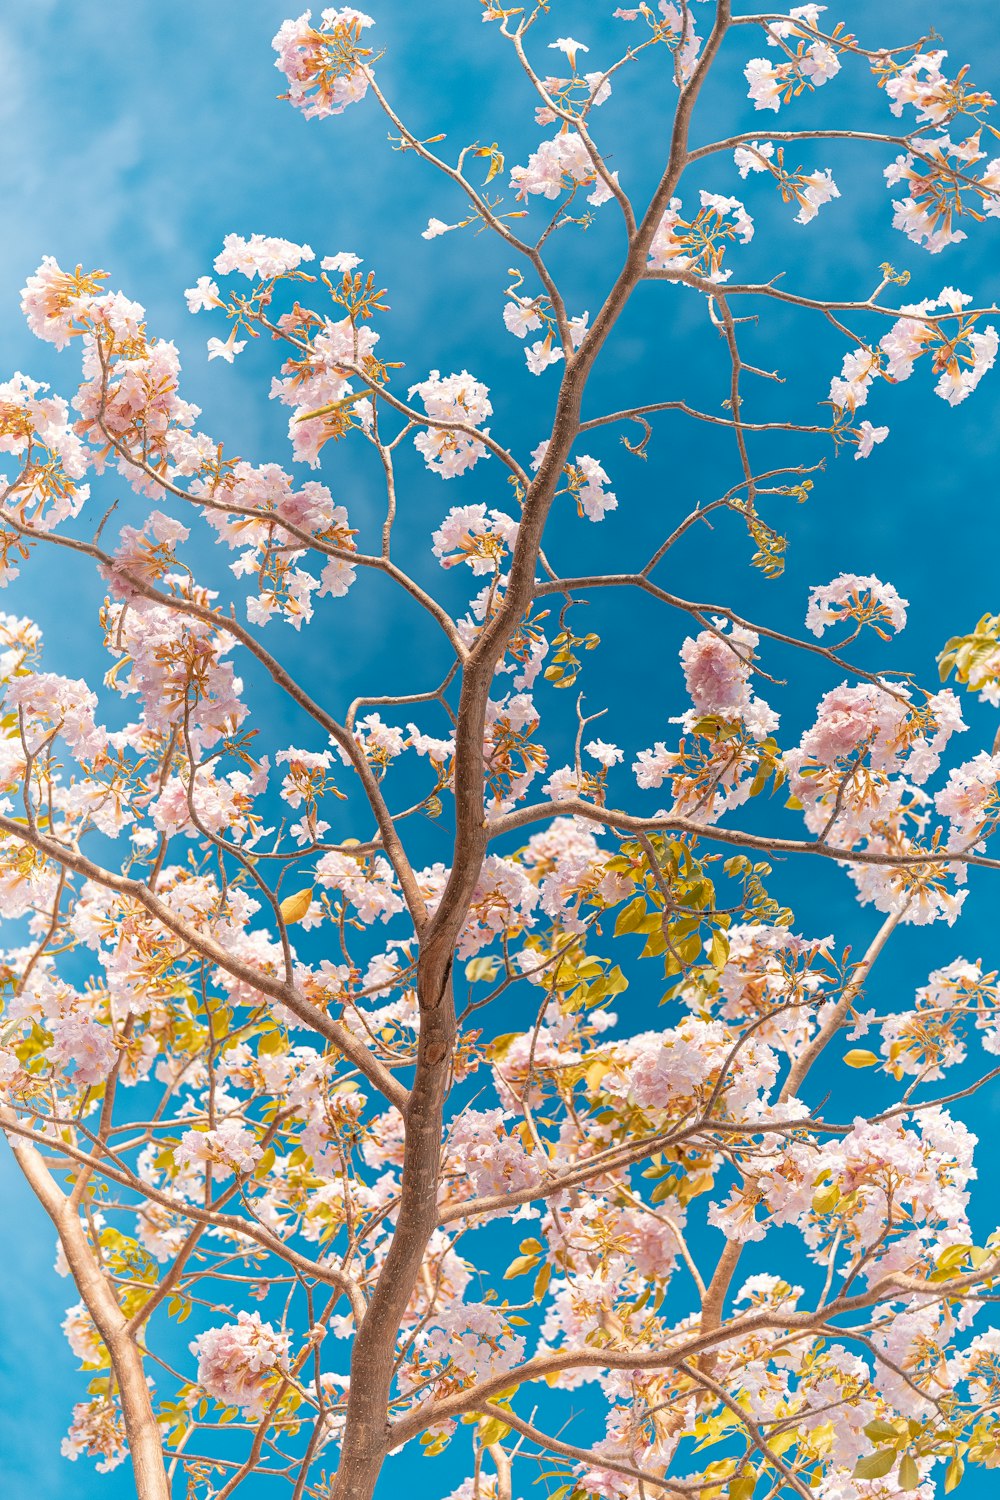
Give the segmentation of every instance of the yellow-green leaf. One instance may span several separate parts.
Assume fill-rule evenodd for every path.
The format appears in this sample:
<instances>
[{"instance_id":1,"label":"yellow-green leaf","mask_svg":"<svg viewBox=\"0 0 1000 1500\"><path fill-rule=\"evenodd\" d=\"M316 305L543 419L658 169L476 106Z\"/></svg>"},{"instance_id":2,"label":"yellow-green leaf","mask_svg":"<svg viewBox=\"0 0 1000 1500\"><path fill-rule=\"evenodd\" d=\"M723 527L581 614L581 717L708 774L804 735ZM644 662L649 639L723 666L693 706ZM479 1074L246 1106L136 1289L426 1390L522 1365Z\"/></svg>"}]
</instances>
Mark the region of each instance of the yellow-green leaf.
<instances>
[{"instance_id":1,"label":"yellow-green leaf","mask_svg":"<svg viewBox=\"0 0 1000 1500\"><path fill-rule=\"evenodd\" d=\"M898 1452L893 1448L886 1448L865 1456L858 1460L853 1472L853 1477L865 1480L881 1478L887 1475L895 1464Z\"/></svg>"},{"instance_id":2,"label":"yellow-green leaf","mask_svg":"<svg viewBox=\"0 0 1000 1500\"><path fill-rule=\"evenodd\" d=\"M641 896L637 896L621 911L616 921L615 934L617 936L635 931L645 917L647 909L645 898Z\"/></svg>"},{"instance_id":3,"label":"yellow-green leaf","mask_svg":"<svg viewBox=\"0 0 1000 1500\"><path fill-rule=\"evenodd\" d=\"M480 1422L478 1429L479 1437L483 1446L487 1447L500 1441L509 1434L510 1428L496 1418L488 1417Z\"/></svg>"},{"instance_id":4,"label":"yellow-green leaf","mask_svg":"<svg viewBox=\"0 0 1000 1500\"><path fill-rule=\"evenodd\" d=\"M898 1481L900 1489L906 1491L914 1490L919 1486L920 1480L919 1468L913 1456L908 1453L902 1458L899 1469Z\"/></svg>"},{"instance_id":5,"label":"yellow-green leaf","mask_svg":"<svg viewBox=\"0 0 1000 1500\"><path fill-rule=\"evenodd\" d=\"M729 958L730 946L729 939L725 933L717 929L712 934L709 957L713 967L717 969L723 968Z\"/></svg>"},{"instance_id":6,"label":"yellow-green leaf","mask_svg":"<svg viewBox=\"0 0 1000 1500\"><path fill-rule=\"evenodd\" d=\"M465 977L470 983L485 982L490 983L496 978L501 966L500 961L496 956L475 958L465 965Z\"/></svg>"},{"instance_id":7,"label":"yellow-green leaf","mask_svg":"<svg viewBox=\"0 0 1000 1500\"><path fill-rule=\"evenodd\" d=\"M864 1432L873 1442L886 1439L895 1440L898 1435L898 1430L895 1424L882 1419L875 1419L864 1426Z\"/></svg>"}]
</instances>

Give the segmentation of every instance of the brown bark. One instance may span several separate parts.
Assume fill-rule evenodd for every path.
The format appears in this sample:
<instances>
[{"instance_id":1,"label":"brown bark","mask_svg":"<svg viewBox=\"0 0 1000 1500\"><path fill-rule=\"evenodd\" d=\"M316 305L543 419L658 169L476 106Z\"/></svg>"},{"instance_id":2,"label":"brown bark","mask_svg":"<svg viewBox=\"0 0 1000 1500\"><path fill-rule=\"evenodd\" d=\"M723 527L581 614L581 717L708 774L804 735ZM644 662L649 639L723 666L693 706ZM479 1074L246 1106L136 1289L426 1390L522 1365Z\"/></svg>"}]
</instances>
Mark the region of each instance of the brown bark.
<instances>
[{"instance_id":1,"label":"brown bark","mask_svg":"<svg viewBox=\"0 0 1000 1500\"><path fill-rule=\"evenodd\" d=\"M128 1331L126 1318L89 1245L76 1208L58 1186L36 1147L13 1133L8 1137L17 1163L57 1230L74 1282L109 1354L120 1394L122 1412L135 1481L137 1500L170 1500L170 1487L165 1467L159 1426L156 1420L145 1375L141 1350ZM0 1110L0 1126L16 1118L6 1106Z\"/></svg>"},{"instance_id":2,"label":"brown bark","mask_svg":"<svg viewBox=\"0 0 1000 1500\"><path fill-rule=\"evenodd\" d=\"M431 1234L436 1226L442 1124L455 1030L451 974L455 943L472 898L487 849L483 739L487 705L496 667L532 599L537 562L549 509L580 426L580 409L588 375L605 341L646 267L649 245L686 162L688 129L694 102L729 23L730 0L717 0L715 25L693 77L680 95L666 171L631 242L625 263L579 352L567 361L546 456L526 494L506 592L498 612L482 632L464 666L456 729L454 772L456 827L451 873L437 911L422 934L418 976L421 1029L415 1079L404 1114L406 1132L400 1208L392 1243L370 1304L355 1338L343 1446L330 1500L370 1500L388 1447L388 1406L397 1336Z\"/></svg>"}]
</instances>

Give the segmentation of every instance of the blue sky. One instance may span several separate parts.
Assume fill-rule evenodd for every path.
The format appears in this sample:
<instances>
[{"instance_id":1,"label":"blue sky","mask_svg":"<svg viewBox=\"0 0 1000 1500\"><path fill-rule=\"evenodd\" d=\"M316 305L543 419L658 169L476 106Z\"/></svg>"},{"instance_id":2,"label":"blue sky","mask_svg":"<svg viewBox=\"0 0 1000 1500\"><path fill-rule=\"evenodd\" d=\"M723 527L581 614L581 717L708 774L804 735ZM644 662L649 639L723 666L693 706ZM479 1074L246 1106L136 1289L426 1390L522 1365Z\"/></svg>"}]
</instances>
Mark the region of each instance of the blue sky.
<instances>
[{"instance_id":1,"label":"blue sky","mask_svg":"<svg viewBox=\"0 0 1000 1500\"><path fill-rule=\"evenodd\" d=\"M226 232L269 233L310 243L320 256L344 249L363 255L390 293L381 351L407 363L400 382L465 366L492 386L495 433L524 456L545 433L557 379L533 380L499 318L509 254L486 237L459 233L429 244L419 237L429 215L456 220L462 209L450 186L389 144L371 101L333 121L308 123L282 102L269 40L288 11L280 0L173 0L169 6L106 0L99 11L50 0L6 0L0 20L0 343L2 372L19 368L71 394L75 361L33 341L18 313L18 290L44 254L109 270L112 283L147 306L151 328L178 343L186 369L185 394L205 408L202 424L247 458L290 463L283 410L266 400L272 351L253 347L232 370L205 362L205 338L221 329L187 313L181 292L209 268ZM747 540L726 523L680 552L662 581L687 597L722 602L777 627L801 632L807 588L846 570L887 576L911 602L911 621L900 646L857 654L868 665L908 668L929 684L943 640L997 607L995 434L1000 428L1000 373L988 376L972 400L951 411L934 394L922 369L903 387L879 390L868 415L893 431L868 462L830 461L809 502L773 513L792 539L787 575L773 584L749 570ZM0 1359L0 1477L6 1494L52 1500L86 1491L113 1500L132 1492L124 1469L106 1480L60 1459L57 1446L81 1386L57 1327L69 1294L52 1272L53 1236L4 1155ZM945 282L996 300L1000 223L932 259L892 230L880 148L841 145L804 151L803 166L832 166L843 196L805 228L757 181L745 186L759 234L731 259L749 277L786 271L785 286L817 294L866 296L884 259L914 272L906 297L935 296ZM513 164L539 139L527 93L512 58L471 0L435 0L423 6L373 0L383 83L419 136L448 132L447 148L497 138ZM629 456L611 431L590 446L610 471L621 507L601 528L567 526L556 549L566 571L640 562L682 513L736 481L735 455L727 433L663 418L645 464ZM654 284L637 294L596 373L585 416L637 401L688 397L716 409L724 394L724 354L696 296ZM609 708L602 732L632 752L660 737L683 706L675 653L685 622L607 595L576 617L603 636L588 708ZM311 634L270 638L340 706L356 691L407 691L434 676L437 650L383 590L367 584L352 596L351 616L329 614ZM742 33L698 106L693 142L777 123L893 128L885 102L858 66L775 121L754 114L743 89L742 60L761 49ZM786 380L747 386L749 415L813 420L845 346L818 322L766 308L759 327L746 332L748 356ZM971 61L978 85L1000 92L1000 38L989 0L944 4L852 1L830 10L868 43L913 40L936 19L955 66ZM103 590L73 563L37 558L0 605L35 616L46 630L48 668L77 676L105 670L93 618ZM598 118L598 137L638 203L656 179L671 93L655 58L626 78ZM1000 962L991 885L978 881L959 929L904 932L878 976L885 1004L959 954ZM449 504L505 498L498 471L443 489L415 458L406 462L401 538L419 573L457 598L460 581L441 577L429 555L428 536ZM587 233L567 231L551 255L573 311L596 310L614 275L622 237L610 207ZM863 945L875 926L837 870L810 870L785 875L800 929ZM776 651L767 666L790 682L775 698L792 743L816 698L837 680ZM592 3L556 5L540 40L569 32L592 44L591 67L609 59L624 30ZM328 455L322 475L362 525L375 517L371 468L346 446ZM732 166L720 157L685 187L742 193ZM970 712L963 757L992 742L995 714ZM808 440L774 447L792 461L815 462L827 449ZM984 1098L966 1118L987 1137L995 1127L996 1104ZM96 490L96 514L120 492L111 479ZM420 1479L429 1497L448 1492L443 1473Z\"/></svg>"}]
</instances>

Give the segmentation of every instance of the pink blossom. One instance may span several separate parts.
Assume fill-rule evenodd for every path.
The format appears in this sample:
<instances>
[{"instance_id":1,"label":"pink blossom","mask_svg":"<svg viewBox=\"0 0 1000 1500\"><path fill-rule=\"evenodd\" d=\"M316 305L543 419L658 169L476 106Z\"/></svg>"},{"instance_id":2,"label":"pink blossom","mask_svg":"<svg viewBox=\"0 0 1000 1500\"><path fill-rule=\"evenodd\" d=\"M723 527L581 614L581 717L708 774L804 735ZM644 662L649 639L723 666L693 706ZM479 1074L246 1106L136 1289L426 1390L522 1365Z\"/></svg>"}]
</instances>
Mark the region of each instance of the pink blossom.
<instances>
[{"instance_id":1,"label":"pink blossom","mask_svg":"<svg viewBox=\"0 0 1000 1500\"><path fill-rule=\"evenodd\" d=\"M349 105L360 100L367 92L370 73L369 52L359 46L361 32L374 24L372 18L352 7L323 9L319 28L312 28L310 10L295 19L284 21L272 41L278 55L275 65L289 80L288 100L308 118L322 118L341 113Z\"/></svg>"},{"instance_id":2,"label":"pink blossom","mask_svg":"<svg viewBox=\"0 0 1000 1500\"><path fill-rule=\"evenodd\" d=\"M314 259L314 253L308 245L299 245L283 239L255 234L248 240L232 233L225 236L223 249L215 259L214 268L220 274L239 273L251 279L258 277L268 279L285 275L294 270L303 262Z\"/></svg>"},{"instance_id":3,"label":"pink blossom","mask_svg":"<svg viewBox=\"0 0 1000 1500\"><path fill-rule=\"evenodd\" d=\"M864 405L867 401L869 388L880 372L878 354L860 347L844 356L841 375L831 382L829 400L836 408L853 413L857 407Z\"/></svg>"},{"instance_id":4,"label":"pink blossom","mask_svg":"<svg viewBox=\"0 0 1000 1500\"><path fill-rule=\"evenodd\" d=\"M592 740L585 747L586 751L602 764L605 768L610 768L623 760L623 751L615 745L607 743L601 740Z\"/></svg>"},{"instance_id":5,"label":"pink blossom","mask_svg":"<svg viewBox=\"0 0 1000 1500\"><path fill-rule=\"evenodd\" d=\"M184 293L189 311L193 313L221 305L218 286L209 276L201 276L194 287L186 289Z\"/></svg>"},{"instance_id":6,"label":"pink blossom","mask_svg":"<svg viewBox=\"0 0 1000 1500\"><path fill-rule=\"evenodd\" d=\"M830 765L849 756L864 743L871 742L873 764L895 768L901 746L901 730L908 710L906 703L873 684L863 683L852 686L845 683L825 694L818 707L816 724L803 736L801 744L804 752L820 764Z\"/></svg>"},{"instance_id":7,"label":"pink blossom","mask_svg":"<svg viewBox=\"0 0 1000 1500\"><path fill-rule=\"evenodd\" d=\"M246 345L246 341L237 341L235 337L238 328L234 325L233 329L228 339L224 341L214 337L207 341L208 356L209 360L220 357L230 364L234 362L235 356L242 352Z\"/></svg>"},{"instance_id":8,"label":"pink blossom","mask_svg":"<svg viewBox=\"0 0 1000 1500\"><path fill-rule=\"evenodd\" d=\"M571 67L575 72L576 66L576 53L590 51L589 47L570 37L562 37L549 44L549 50L557 49L563 52L567 57Z\"/></svg>"},{"instance_id":9,"label":"pink blossom","mask_svg":"<svg viewBox=\"0 0 1000 1500\"><path fill-rule=\"evenodd\" d=\"M615 494L606 488L610 483L609 476L599 462L589 455L582 454L575 458L569 468L569 489L577 498L578 513L595 522L601 521L607 513L616 509L618 504Z\"/></svg>"},{"instance_id":10,"label":"pink blossom","mask_svg":"<svg viewBox=\"0 0 1000 1500\"><path fill-rule=\"evenodd\" d=\"M686 685L698 715L717 715L725 719L750 718L756 738L763 738L776 726L777 720L766 704L754 698L749 686L755 649L758 643L757 635L744 627L735 625L725 634L726 621L721 621L715 629L702 631L697 637L685 639L680 652Z\"/></svg>"},{"instance_id":11,"label":"pink blossom","mask_svg":"<svg viewBox=\"0 0 1000 1500\"><path fill-rule=\"evenodd\" d=\"M514 1119L513 1115L501 1109L482 1111L468 1109L462 1113L448 1131L447 1153L456 1182L454 1188L461 1190L464 1181L477 1197L513 1192L537 1185L541 1177L541 1164L530 1157L519 1135L509 1128Z\"/></svg>"},{"instance_id":12,"label":"pink blossom","mask_svg":"<svg viewBox=\"0 0 1000 1500\"><path fill-rule=\"evenodd\" d=\"M105 1367L109 1362L108 1352L84 1303L81 1301L68 1309L64 1320L61 1326L72 1351L85 1366L96 1367Z\"/></svg>"},{"instance_id":13,"label":"pink blossom","mask_svg":"<svg viewBox=\"0 0 1000 1500\"><path fill-rule=\"evenodd\" d=\"M525 298L515 297L505 303L502 316L506 328L516 336L523 339L527 332L541 327L541 320L535 303Z\"/></svg>"},{"instance_id":14,"label":"pink blossom","mask_svg":"<svg viewBox=\"0 0 1000 1500\"><path fill-rule=\"evenodd\" d=\"M454 753L454 738L445 739L429 736L419 731L416 725L410 723L407 727L409 734L409 744L419 755L426 756L436 763L446 765Z\"/></svg>"},{"instance_id":15,"label":"pink blossom","mask_svg":"<svg viewBox=\"0 0 1000 1500\"><path fill-rule=\"evenodd\" d=\"M5 701L10 708L22 711L29 745L40 743L50 729L56 730L81 760L91 761L103 753L108 743L107 732L95 722L94 714L99 700L83 680L73 680L49 673L36 672L17 677L5 686Z\"/></svg>"},{"instance_id":16,"label":"pink blossom","mask_svg":"<svg viewBox=\"0 0 1000 1500\"><path fill-rule=\"evenodd\" d=\"M799 195L800 205L799 210L795 217L795 222L806 224L816 217L820 207L833 199L840 197L839 190L833 180L831 168L800 177L803 187Z\"/></svg>"},{"instance_id":17,"label":"pink blossom","mask_svg":"<svg viewBox=\"0 0 1000 1500\"><path fill-rule=\"evenodd\" d=\"M806 625L817 638L833 624L849 620L872 624L878 629L883 624L896 633L905 628L907 603L892 585L883 583L873 575L841 574L829 584L810 589Z\"/></svg>"},{"instance_id":18,"label":"pink blossom","mask_svg":"<svg viewBox=\"0 0 1000 1500\"><path fill-rule=\"evenodd\" d=\"M224 1177L232 1173L243 1176L253 1172L263 1153L252 1132L233 1120L227 1120L215 1129L186 1131L175 1153L178 1164L182 1166L193 1166L200 1163L210 1164L212 1178Z\"/></svg>"},{"instance_id":19,"label":"pink blossom","mask_svg":"<svg viewBox=\"0 0 1000 1500\"><path fill-rule=\"evenodd\" d=\"M855 457L856 461L870 456L874 446L883 442L889 434L888 426L874 427L869 420L863 420L858 429L858 442Z\"/></svg>"},{"instance_id":20,"label":"pink blossom","mask_svg":"<svg viewBox=\"0 0 1000 1500\"><path fill-rule=\"evenodd\" d=\"M240 1310L236 1322L208 1329L192 1341L189 1350L198 1357L198 1382L211 1397L223 1404L239 1407L252 1421L263 1415L269 1391L276 1375L287 1368L289 1336L262 1322L259 1313Z\"/></svg>"},{"instance_id":21,"label":"pink blossom","mask_svg":"<svg viewBox=\"0 0 1000 1500\"><path fill-rule=\"evenodd\" d=\"M61 1454L73 1462L83 1455L101 1460L95 1465L98 1473L110 1473L128 1457L128 1447L121 1413L116 1404L105 1397L97 1396L86 1402L74 1404L73 1419L68 1432L61 1442Z\"/></svg>"},{"instance_id":22,"label":"pink blossom","mask_svg":"<svg viewBox=\"0 0 1000 1500\"><path fill-rule=\"evenodd\" d=\"M753 102L757 110L769 109L775 112L779 110L785 79L779 68L765 59L755 58L747 63L744 71L748 84L748 96Z\"/></svg>"},{"instance_id":23,"label":"pink blossom","mask_svg":"<svg viewBox=\"0 0 1000 1500\"><path fill-rule=\"evenodd\" d=\"M741 201L733 197L727 197L701 190L700 197L702 208L712 210L721 218L731 217L733 221L733 228L742 243L747 244L754 236L754 224Z\"/></svg>"},{"instance_id":24,"label":"pink blossom","mask_svg":"<svg viewBox=\"0 0 1000 1500\"><path fill-rule=\"evenodd\" d=\"M918 54L898 72L887 79L885 89L887 97L891 100L890 109L895 116L902 117L904 105L914 107L917 121L928 121L936 125L943 123L948 117L952 104L949 92L950 82L941 71L940 65L949 54L944 50L932 50Z\"/></svg>"},{"instance_id":25,"label":"pink blossom","mask_svg":"<svg viewBox=\"0 0 1000 1500\"><path fill-rule=\"evenodd\" d=\"M976 757L951 771L946 786L935 795L935 805L938 812L951 821L953 843L964 843L979 835L987 821L998 812L997 784L1000 779L1000 756L981 751Z\"/></svg>"},{"instance_id":26,"label":"pink blossom","mask_svg":"<svg viewBox=\"0 0 1000 1500\"><path fill-rule=\"evenodd\" d=\"M328 851L316 863L316 881L323 886L340 891L346 902L354 907L361 921L367 925L379 918L385 921L404 909L404 904L397 891L392 867L384 857L358 857Z\"/></svg>"},{"instance_id":27,"label":"pink blossom","mask_svg":"<svg viewBox=\"0 0 1000 1500\"><path fill-rule=\"evenodd\" d=\"M593 187L587 201L598 205L613 196L607 183L601 178L582 138L576 131L568 130L542 142L537 151L530 156L526 166L515 166L511 171L510 184L519 199L526 201L531 196L540 195L552 201L573 185Z\"/></svg>"},{"instance_id":28,"label":"pink blossom","mask_svg":"<svg viewBox=\"0 0 1000 1500\"><path fill-rule=\"evenodd\" d=\"M734 163L738 169L741 178L746 179L750 172L759 173L768 171L767 162L774 156L775 148L772 143L753 141L745 145L737 146L734 151Z\"/></svg>"},{"instance_id":29,"label":"pink blossom","mask_svg":"<svg viewBox=\"0 0 1000 1500\"><path fill-rule=\"evenodd\" d=\"M677 752L668 750L664 742L657 742L653 748L641 751L632 767L638 786L643 789L660 788L665 778L671 775L678 762Z\"/></svg>"},{"instance_id":30,"label":"pink blossom","mask_svg":"<svg viewBox=\"0 0 1000 1500\"><path fill-rule=\"evenodd\" d=\"M320 262L322 270L343 273L349 273L362 263L361 257L349 252L340 252L332 256L324 257Z\"/></svg>"},{"instance_id":31,"label":"pink blossom","mask_svg":"<svg viewBox=\"0 0 1000 1500\"><path fill-rule=\"evenodd\" d=\"M104 1082L111 1070L118 1053L112 1032L89 1017L67 1016L52 1023L53 1039L50 1054L53 1065L62 1070L73 1064L73 1082L82 1086L95 1086Z\"/></svg>"},{"instance_id":32,"label":"pink blossom","mask_svg":"<svg viewBox=\"0 0 1000 1500\"><path fill-rule=\"evenodd\" d=\"M535 375L541 374L543 370L564 358L563 350L554 344L551 333L542 340L537 341L525 349L526 362L530 372Z\"/></svg>"},{"instance_id":33,"label":"pink blossom","mask_svg":"<svg viewBox=\"0 0 1000 1500\"><path fill-rule=\"evenodd\" d=\"M474 575L495 574L500 560L516 543L518 523L500 510L488 511L484 503L452 509L433 535L433 551L446 569L464 562L470 566Z\"/></svg>"},{"instance_id":34,"label":"pink blossom","mask_svg":"<svg viewBox=\"0 0 1000 1500\"><path fill-rule=\"evenodd\" d=\"M29 277L21 295L21 307L31 331L39 338L54 344L57 349L65 348L72 335L81 331L86 322L91 302L100 292L100 282L106 277L104 272L95 272L87 276L64 272L52 256L45 256L37 270Z\"/></svg>"},{"instance_id":35,"label":"pink blossom","mask_svg":"<svg viewBox=\"0 0 1000 1500\"><path fill-rule=\"evenodd\" d=\"M456 426L467 429L479 427L492 413L487 387L464 371L443 378L437 370L433 370L429 378L410 387L408 393L410 401L419 394L430 420L427 429L415 436L414 445L423 456L428 467L445 479L453 477L472 467L488 450L470 431L456 431ZM454 425L437 427L434 419Z\"/></svg>"}]
</instances>

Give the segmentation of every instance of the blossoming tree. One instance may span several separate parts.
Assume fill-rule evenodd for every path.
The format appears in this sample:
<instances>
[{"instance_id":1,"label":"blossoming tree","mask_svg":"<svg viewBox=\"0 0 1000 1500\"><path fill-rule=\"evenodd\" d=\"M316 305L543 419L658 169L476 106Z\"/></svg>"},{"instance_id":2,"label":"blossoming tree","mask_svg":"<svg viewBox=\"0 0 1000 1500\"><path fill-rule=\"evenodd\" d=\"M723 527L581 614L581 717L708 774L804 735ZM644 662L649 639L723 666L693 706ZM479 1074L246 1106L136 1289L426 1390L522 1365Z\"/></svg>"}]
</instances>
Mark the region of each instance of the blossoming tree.
<instances>
[{"instance_id":1,"label":"blossoming tree","mask_svg":"<svg viewBox=\"0 0 1000 1500\"><path fill-rule=\"evenodd\" d=\"M990 1325L1000 1237L972 1235L967 1215L974 1146L960 1104L1000 1072L998 976L950 955L911 999L881 997L871 969L899 924L953 923L1000 816L1000 756L985 748L941 767L951 737L965 728L956 691L852 664L852 643L869 629L886 641L906 623L906 600L878 577L841 574L803 599L804 639L676 595L662 580L710 514L735 516L768 576L782 568L771 498L809 489L801 454L761 471L757 435L823 442L862 461L889 432L858 415L869 395L918 372L950 406L965 400L996 359L994 311L954 288L901 304L897 272L836 303L738 273L755 222L741 200L699 186L706 162L779 197L804 226L840 191L811 155L832 137L882 157L898 229L934 254L1000 210L1000 159L986 162L991 100L928 38L863 43L811 3L785 14L734 15L729 0L680 0L616 11L622 54L594 59L586 42L550 37L551 17L483 0L483 18L537 97L538 148L512 168L498 143L443 154L411 132L382 90L368 16L348 8L286 21L274 41L290 105L319 120L363 101L442 182L425 235L495 234L515 267L497 310L552 407L547 440L523 455L490 428L490 391L467 370L399 382L383 290L357 255L234 233L186 299L216 327L207 353L228 362L263 335L278 347L272 397L288 406L291 454L261 467L223 452L182 394L177 353L102 273L44 262L24 287L22 309L38 338L82 353L82 381L69 403L20 373L0 387L3 580L60 547L102 574L103 690L49 671L32 621L2 616L0 907L5 921L0 1124L58 1237L58 1267L76 1286L63 1329L87 1376L63 1450L107 1470L128 1460L140 1500L246 1492L369 1500L389 1456L406 1447L465 1465L458 1489L425 1463L422 1494L511 1500L541 1478L552 1500L746 1499L785 1492L831 1500L953 1490L968 1464L1000 1465L1000 1333ZM618 504L592 435L617 427L641 459L664 411L680 412L732 451L732 487L668 521L656 553L589 576L561 576L552 560L564 534L598 523ZM342 704L282 664L287 630L340 631L362 569L396 589L449 653L444 677ZM667 390L611 413L588 406L588 379L633 292L651 281L668 320L676 297L698 303L728 366L723 405L705 412ZM603 589L639 592L689 623L678 663L663 663L664 739L625 750L587 727L605 687L575 606ZM750 420L742 323L779 303L837 330L844 358L819 409L791 392L783 421ZM635 68L658 69L673 108L658 184L642 204L600 153L599 111ZM833 861L876 917L860 960L830 936L798 936L773 860L802 874ZM593 318L566 304L547 257L555 237L579 234L593 210L618 217L624 248ZM796 101L850 71L885 97L886 131L794 127ZM941 676L1000 703L1000 616L942 645ZM816 717L797 744L781 743L768 655L780 646L816 672ZM385 486L381 523L366 536L335 499L338 441L365 447ZM759 131L716 140L699 97L708 74L734 62L761 117ZM445 500L435 508L396 484L400 455L413 444ZM232 599L200 582L210 534L232 552ZM438 485L474 470L484 499L449 508ZM470 584L462 610L428 582L435 560ZM894 1102L860 1115L850 1084L875 1076ZM396 516L424 525L427 555L401 556ZM301 731L287 744L262 705L278 694ZM103 498L115 470L130 491L125 525ZM620 1000L630 983L664 993L660 1011Z\"/></svg>"}]
</instances>

